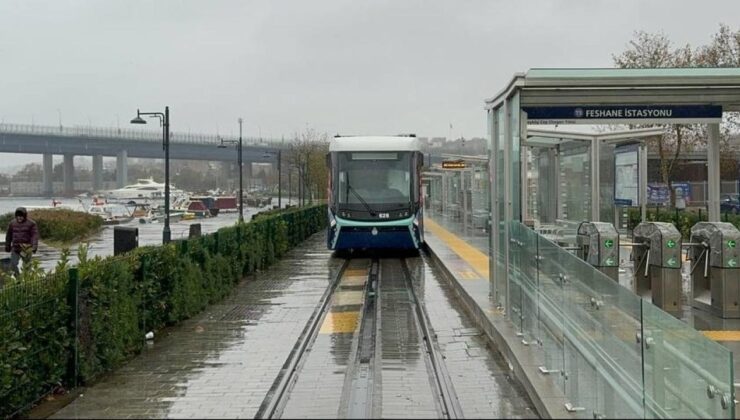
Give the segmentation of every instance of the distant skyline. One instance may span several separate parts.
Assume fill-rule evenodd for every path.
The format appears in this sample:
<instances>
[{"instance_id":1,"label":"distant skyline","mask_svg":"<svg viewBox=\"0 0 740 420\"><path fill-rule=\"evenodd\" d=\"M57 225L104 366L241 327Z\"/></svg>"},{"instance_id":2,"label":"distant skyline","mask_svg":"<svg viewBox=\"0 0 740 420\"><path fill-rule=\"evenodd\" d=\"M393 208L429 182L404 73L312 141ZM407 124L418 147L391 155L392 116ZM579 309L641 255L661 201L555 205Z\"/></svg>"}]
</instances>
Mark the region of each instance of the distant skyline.
<instances>
[{"instance_id":1,"label":"distant skyline","mask_svg":"<svg viewBox=\"0 0 740 420\"><path fill-rule=\"evenodd\" d=\"M662 32L678 46L707 44L721 23L736 25L740 0L720 0L709 3L681 0L572 1L568 0L507 2L502 0L441 1L429 2L423 0L355 2L336 0L298 1L182 1L151 2L136 0L126 2L7 0L0 2L0 93L0 121L43 125L128 127L138 108L144 111L160 111L170 105L173 131L238 136L237 118L244 117L244 136L290 137L308 127L330 134L388 134L412 131L421 137L481 137L486 135L484 101L504 87L514 73L537 67L613 67L612 56L626 49L635 31ZM41 160L41 156L0 154L0 166Z\"/></svg>"}]
</instances>

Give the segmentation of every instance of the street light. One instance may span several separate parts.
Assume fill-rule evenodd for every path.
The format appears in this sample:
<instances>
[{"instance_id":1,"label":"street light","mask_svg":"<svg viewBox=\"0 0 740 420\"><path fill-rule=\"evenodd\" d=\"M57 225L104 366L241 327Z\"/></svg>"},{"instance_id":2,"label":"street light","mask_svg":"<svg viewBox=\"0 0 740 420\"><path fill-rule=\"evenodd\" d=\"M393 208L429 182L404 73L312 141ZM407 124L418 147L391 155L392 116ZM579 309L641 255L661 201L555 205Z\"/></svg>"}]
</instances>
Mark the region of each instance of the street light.
<instances>
[{"instance_id":1,"label":"street light","mask_svg":"<svg viewBox=\"0 0 740 420\"><path fill-rule=\"evenodd\" d=\"M277 154L277 160L278 182L278 209L282 209L281 196L281 148L277 152L269 151L265 151L263 157L268 157L269 155L273 155Z\"/></svg>"},{"instance_id":2,"label":"street light","mask_svg":"<svg viewBox=\"0 0 740 420\"><path fill-rule=\"evenodd\" d=\"M239 137L238 141L232 140L228 140L220 139L219 148L227 148L226 144L236 144L237 146L238 159L239 181L239 190L238 194L239 206L239 223L243 223L243 186L242 153L242 125L243 121L242 118L238 118L239 128Z\"/></svg>"},{"instance_id":3,"label":"street light","mask_svg":"<svg viewBox=\"0 0 740 420\"><path fill-rule=\"evenodd\" d=\"M169 222L169 203L170 193L169 170L169 140L170 132L169 109L166 105L164 113L158 112L140 112L137 108L137 116L129 122L132 124L146 124L147 122L141 116L148 116L160 118L160 123L163 127L163 147L165 154L165 219L163 231L163 243L169 243L171 238L171 234Z\"/></svg>"}]
</instances>

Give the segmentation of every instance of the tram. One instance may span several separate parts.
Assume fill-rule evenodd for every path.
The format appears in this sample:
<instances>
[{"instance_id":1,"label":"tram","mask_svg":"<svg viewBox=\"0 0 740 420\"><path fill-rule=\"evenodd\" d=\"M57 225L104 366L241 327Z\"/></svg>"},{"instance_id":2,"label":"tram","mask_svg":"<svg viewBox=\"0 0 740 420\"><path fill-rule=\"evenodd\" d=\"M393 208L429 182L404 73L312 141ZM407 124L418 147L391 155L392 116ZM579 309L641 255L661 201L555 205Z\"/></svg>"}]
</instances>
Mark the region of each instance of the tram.
<instances>
[{"instance_id":1,"label":"tram","mask_svg":"<svg viewBox=\"0 0 740 420\"><path fill-rule=\"evenodd\" d=\"M329 200L328 211L329 226L327 238L328 249L346 251L384 249L418 249L423 242L423 208L421 186L421 172L424 157L414 134L394 136L335 136L330 143L327 164L329 170L328 193Z\"/></svg>"}]
</instances>

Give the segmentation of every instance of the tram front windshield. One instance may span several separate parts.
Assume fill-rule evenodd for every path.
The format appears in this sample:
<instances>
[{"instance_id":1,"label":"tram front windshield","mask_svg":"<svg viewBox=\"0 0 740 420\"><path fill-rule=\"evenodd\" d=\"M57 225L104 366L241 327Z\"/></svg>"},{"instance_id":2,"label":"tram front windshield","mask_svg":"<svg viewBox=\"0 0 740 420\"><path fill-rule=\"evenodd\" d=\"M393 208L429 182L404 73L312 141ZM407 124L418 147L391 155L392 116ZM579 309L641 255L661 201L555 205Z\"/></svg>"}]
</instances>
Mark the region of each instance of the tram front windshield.
<instances>
[{"instance_id":1,"label":"tram front windshield","mask_svg":"<svg viewBox=\"0 0 740 420\"><path fill-rule=\"evenodd\" d=\"M384 211L407 208L411 205L411 188L412 184L410 152L339 152L337 158L337 202L343 208L351 210L363 210L369 205L373 211Z\"/></svg>"}]
</instances>

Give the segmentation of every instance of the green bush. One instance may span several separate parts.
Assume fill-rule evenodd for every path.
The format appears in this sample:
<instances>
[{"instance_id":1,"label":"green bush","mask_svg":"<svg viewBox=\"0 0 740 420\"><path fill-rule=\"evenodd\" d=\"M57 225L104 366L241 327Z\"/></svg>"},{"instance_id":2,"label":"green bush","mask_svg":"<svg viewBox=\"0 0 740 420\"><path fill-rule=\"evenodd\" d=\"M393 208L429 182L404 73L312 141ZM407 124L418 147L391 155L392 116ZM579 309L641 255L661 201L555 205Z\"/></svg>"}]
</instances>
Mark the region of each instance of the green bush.
<instances>
[{"instance_id":1,"label":"green bush","mask_svg":"<svg viewBox=\"0 0 740 420\"><path fill-rule=\"evenodd\" d=\"M67 300L67 282L66 271L55 275L8 286L0 290L0 416L4 417L18 409L27 407L63 381L67 368L69 350L73 335L69 322L71 312Z\"/></svg>"},{"instance_id":2,"label":"green bush","mask_svg":"<svg viewBox=\"0 0 740 420\"><path fill-rule=\"evenodd\" d=\"M123 255L88 260L82 257L79 266L79 286L77 311L78 329L74 329L74 313L67 304L68 285L65 276L58 274L54 283L45 278L43 287L32 287L30 282L0 289L0 399L0 416L5 416L31 404L57 383L68 385L76 383L75 378L88 384L104 373L116 368L142 350L146 333L187 319L229 294L243 276L264 268L277 261L286 251L326 226L326 205L305 208L298 208L263 216L252 222L223 228L213 234L160 246L142 247ZM79 354L79 361L76 375L65 375L76 344ZM44 306L34 305L37 301L49 302Z\"/></svg>"},{"instance_id":3,"label":"green bush","mask_svg":"<svg viewBox=\"0 0 740 420\"><path fill-rule=\"evenodd\" d=\"M81 240L99 231L103 225L103 219L99 216L71 210L67 209L37 209L28 212L28 217L37 223L40 238L45 241L54 243L55 242L65 244ZM0 229L6 230L10 222L14 218L14 213L8 213L0 216Z\"/></svg>"}]
</instances>

